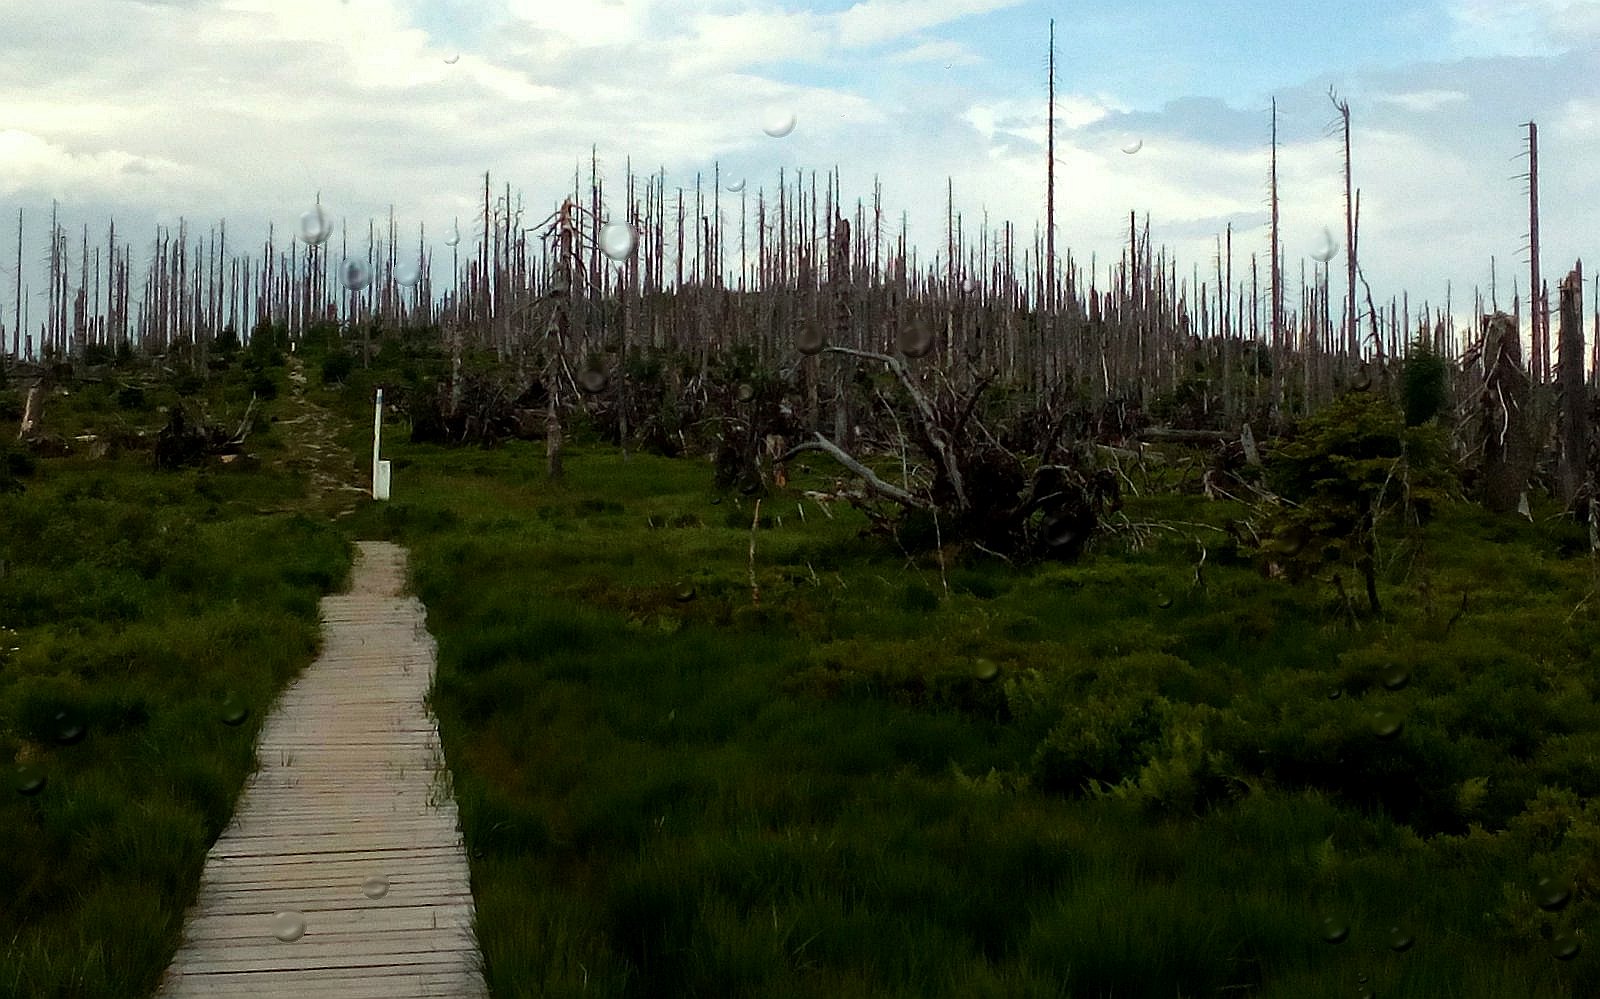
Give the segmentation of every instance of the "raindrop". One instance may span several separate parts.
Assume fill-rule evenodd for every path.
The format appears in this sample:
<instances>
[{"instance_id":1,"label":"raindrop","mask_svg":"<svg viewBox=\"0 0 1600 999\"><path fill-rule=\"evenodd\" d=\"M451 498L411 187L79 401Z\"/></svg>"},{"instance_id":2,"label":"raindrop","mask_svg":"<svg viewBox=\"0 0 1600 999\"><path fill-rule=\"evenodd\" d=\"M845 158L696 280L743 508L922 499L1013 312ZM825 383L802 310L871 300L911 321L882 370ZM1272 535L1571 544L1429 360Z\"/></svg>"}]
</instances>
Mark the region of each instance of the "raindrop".
<instances>
[{"instance_id":1,"label":"raindrop","mask_svg":"<svg viewBox=\"0 0 1600 999\"><path fill-rule=\"evenodd\" d=\"M36 766L27 764L19 764L14 773L14 786L18 794L30 797L39 794L46 785L47 779L43 771Z\"/></svg>"},{"instance_id":2,"label":"raindrop","mask_svg":"<svg viewBox=\"0 0 1600 999\"><path fill-rule=\"evenodd\" d=\"M1581 949L1581 944L1572 930L1565 929L1557 932L1552 941L1552 956L1559 960L1569 961L1575 958Z\"/></svg>"},{"instance_id":3,"label":"raindrop","mask_svg":"<svg viewBox=\"0 0 1600 999\"><path fill-rule=\"evenodd\" d=\"M420 267L413 261L400 261L395 264L392 271L392 275L396 283L406 287L411 287L416 285L420 279Z\"/></svg>"},{"instance_id":4,"label":"raindrop","mask_svg":"<svg viewBox=\"0 0 1600 999\"><path fill-rule=\"evenodd\" d=\"M224 724L236 727L242 724L248 718L249 709L237 695L229 693L226 697L222 706L220 717Z\"/></svg>"},{"instance_id":5,"label":"raindrop","mask_svg":"<svg viewBox=\"0 0 1600 999\"><path fill-rule=\"evenodd\" d=\"M690 584L686 584L678 588L674 598L679 602L688 602L693 600L697 594L694 586Z\"/></svg>"},{"instance_id":6,"label":"raindrop","mask_svg":"<svg viewBox=\"0 0 1600 999\"><path fill-rule=\"evenodd\" d=\"M73 745L81 741L86 736L86 729L79 719L68 711L57 712L53 719L56 732L56 741L62 745Z\"/></svg>"},{"instance_id":7,"label":"raindrop","mask_svg":"<svg viewBox=\"0 0 1600 999\"><path fill-rule=\"evenodd\" d=\"M1075 517L1063 514L1046 519L1043 526L1045 543L1052 548L1066 548L1078 541L1081 535Z\"/></svg>"},{"instance_id":8,"label":"raindrop","mask_svg":"<svg viewBox=\"0 0 1600 999\"><path fill-rule=\"evenodd\" d=\"M899 326L896 336L896 346L900 353L910 358L923 358L933 351L935 341L931 327L917 324Z\"/></svg>"},{"instance_id":9,"label":"raindrop","mask_svg":"<svg viewBox=\"0 0 1600 999\"><path fill-rule=\"evenodd\" d=\"M283 911L275 914L272 921L272 931L274 936L282 942L295 942L303 936L306 928L304 915L295 911Z\"/></svg>"},{"instance_id":10,"label":"raindrop","mask_svg":"<svg viewBox=\"0 0 1600 999\"><path fill-rule=\"evenodd\" d=\"M974 662L973 676L980 681L987 682L994 680L998 676L999 668L992 660L980 658Z\"/></svg>"},{"instance_id":11,"label":"raindrop","mask_svg":"<svg viewBox=\"0 0 1600 999\"><path fill-rule=\"evenodd\" d=\"M1409 673L1404 667L1396 665L1390 668L1383 674L1382 683L1385 688L1390 691L1398 691L1406 687L1411 679Z\"/></svg>"},{"instance_id":12,"label":"raindrop","mask_svg":"<svg viewBox=\"0 0 1600 999\"><path fill-rule=\"evenodd\" d=\"M461 241L458 222L452 222L451 234L445 241L446 245L453 247L458 246Z\"/></svg>"},{"instance_id":13,"label":"raindrop","mask_svg":"<svg viewBox=\"0 0 1600 999\"><path fill-rule=\"evenodd\" d=\"M357 292L364 289L370 284L371 278L370 270L365 262L354 258L348 258L342 264L340 270L341 279L346 288L353 292Z\"/></svg>"},{"instance_id":14,"label":"raindrop","mask_svg":"<svg viewBox=\"0 0 1600 999\"><path fill-rule=\"evenodd\" d=\"M797 121L795 113L791 110L778 107L768 109L763 118L763 131L769 136L775 138L782 138L790 135L796 126Z\"/></svg>"},{"instance_id":15,"label":"raindrop","mask_svg":"<svg viewBox=\"0 0 1600 999\"><path fill-rule=\"evenodd\" d=\"M300 216L300 235L303 241L310 245L319 245L325 242L331 235L331 227L321 206L317 205Z\"/></svg>"},{"instance_id":16,"label":"raindrop","mask_svg":"<svg viewBox=\"0 0 1600 999\"><path fill-rule=\"evenodd\" d=\"M1374 735L1381 739L1389 740L1397 737L1403 730L1403 721L1397 713L1379 710L1373 713L1370 720L1370 726Z\"/></svg>"},{"instance_id":17,"label":"raindrop","mask_svg":"<svg viewBox=\"0 0 1600 999\"><path fill-rule=\"evenodd\" d=\"M1138 153L1142 148L1142 139L1135 137L1128 137L1122 143L1121 148L1124 153L1130 155Z\"/></svg>"},{"instance_id":18,"label":"raindrop","mask_svg":"<svg viewBox=\"0 0 1600 999\"><path fill-rule=\"evenodd\" d=\"M1321 936L1324 941L1330 944L1341 944L1349 937L1349 927L1346 922L1331 916L1324 919L1321 926Z\"/></svg>"},{"instance_id":19,"label":"raindrop","mask_svg":"<svg viewBox=\"0 0 1600 999\"><path fill-rule=\"evenodd\" d=\"M736 397L739 402L751 402L755 396L755 389L750 383L742 383L737 386Z\"/></svg>"},{"instance_id":20,"label":"raindrop","mask_svg":"<svg viewBox=\"0 0 1600 999\"><path fill-rule=\"evenodd\" d=\"M389 893L390 885L386 878L382 876L373 876L365 880L362 889L364 894L370 899L381 899Z\"/></svg>"},{"instance_id":21,"label":"raindrop","mask_svg":"<svg viewBox=\"0 0 1600 999\"><path fill-rule=\"evenodd\" d=\"M1570 900L1572 892L1571 882L1564 878L1545 878L1538 880L1534 896L1537 906L1546 911L1555 912L1564 909Z\"/></svg>"},{"instance_id":22,"label":"raindrop","mask_svg":"<svg viewBox=\"0 0 1600 999\"><path fill-rule=\"evenodd\" d=\"M457 63L460 58L460 54L453 54L450 56L445 58L444 61L446 64L453 65Z\"/></svg>"},{"instance_id":23,"label":"raindrop","mask_svg":"<svg viewBox=\"0 0 1600 999\"><path fill-rule=\"evenodd\" d=\"M1325 226L1322 231L1322 235L1316 247L1311 251L1311 255L1317 260L1324 263L1330 261L1337 252L1339 245Z\"/></svg>"},{"instance_id":24,"label":"raindrop","mask_svg":"<svg viewBox=\"0 0 1600 999\"><path fill-rule=\"evenodd\" d=\"M963 292L970 295L976 292L979 287L979 283L970 276L962 280L961 288Z\"/></svg>"},{"instance_id":25,"label":"raindrop","mask_svg":"<svg viewBox=\"0 0 1600 999\"><path fill-rule=\"evenodd\" d=\"M820 353L825 345L825 338L820 327L813 324L804 324L796 331L795 338L796 349L801 353L807 355L814 355Z\"/></svg>"},{"instance_id":26,"label":"raindrop","mask_svg":"<svg viewBox=\"0 0 1600 999\"><path fill-rule=\"evenodd\" d=\"M624 261L633 255L637 242L636 234L630 226L622 223L609 223L601 229L600 242L602 251L610 258L617 261Z\"/></svg>"},{"instance_id":27,"label":"raindrop","mask_svg":"<svg viewBox=\"0 0 1600 999\"><path fill-rule=\"evenodd\" d=\"M744 179L740 179L726 184L726 189L732 193L739 193L744 191L746 183Z\"/></svg>"},{"instance_id":28,"label":"raindrop","mask_svg":"<svg viewBox=\"0 0 1600 999\"><path fill-rule=\"evenodd\" d=\"M1414 937L1399 926L1392 926L1388 932L1388 945L1390 949L1398 953L1404 952L1410 949L1414 943Z\"/></svg>"},{"instance_id":29,"label":"raindrop","mask_svg":"<svg viewBox=\"0 0 1600 999\"><path fill-rule=\"evenodd\" d=\"M581 372L578 377L579 386L586 394L595 395L605 391L608 384L608 378L605 372L597 369L590 368Z\"/></svg>"}]
</instances>

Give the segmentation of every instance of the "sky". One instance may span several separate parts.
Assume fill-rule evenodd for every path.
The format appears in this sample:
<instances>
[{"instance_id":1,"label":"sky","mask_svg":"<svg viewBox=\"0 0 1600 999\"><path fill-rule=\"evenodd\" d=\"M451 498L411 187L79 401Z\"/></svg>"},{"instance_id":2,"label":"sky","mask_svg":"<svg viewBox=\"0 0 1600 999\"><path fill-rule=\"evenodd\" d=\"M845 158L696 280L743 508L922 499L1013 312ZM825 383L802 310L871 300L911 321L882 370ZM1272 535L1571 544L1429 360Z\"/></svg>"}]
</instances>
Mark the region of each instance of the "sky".
<instances>
[{"instance_id":1,"label":"sky","mask_svg":"<svg viewBox=\"0 0 1600 999\"><path fill-rule=\"evenodd\" d=\"M595 146L604 177L665 169L669 191L712 173L772 192L780 172L839 170L847 203L870 199L876 176L888 219L904 213L924 266L943 246L947 178L967 233L1010 219L1028 241L1044 220L1048 25L1056 21L1057 250L1098 261L1101 279L1125 242L1129 211L1148 217L1152 241L1207 280L1221 232L1232 223L1235 280L1257 252L1266 270L1270 101L1279 105L1279 194L1285 248L1294 281L1327 229L1343 239L1342 157L1330 87L1350 106L1354 184L1361 192L1359 259L1375 299L1452 300L1458 323L1468 320L1475 285L1488 297L1493 257L1501 307L1527 280L1525 121L1538 122L1543 275L1553 287L1581 255L1600 266L1600 0L1280 0L1274 3L966 0L9 0L0 3L0 234L22 213L35 328L43 311L44 249L52 200L68 227L103 245L109 219L139 248L182 218L202 234L225 217L231 247L259 246L273 223L281 243L315 199L356 230L393 209L408 242L424 227L436 248L459 216L464 250L481 207L483 173L523 194L527 226L554 209ZM15 233L0 237L0 318L12 322ZM773 114L795 116L794 131L775 139L762 129ZM1335 296L1343 295L1342 253L1333 261ZM722 211L737 226L737 195L728 194Z\"/></svg>"}]
</instances>

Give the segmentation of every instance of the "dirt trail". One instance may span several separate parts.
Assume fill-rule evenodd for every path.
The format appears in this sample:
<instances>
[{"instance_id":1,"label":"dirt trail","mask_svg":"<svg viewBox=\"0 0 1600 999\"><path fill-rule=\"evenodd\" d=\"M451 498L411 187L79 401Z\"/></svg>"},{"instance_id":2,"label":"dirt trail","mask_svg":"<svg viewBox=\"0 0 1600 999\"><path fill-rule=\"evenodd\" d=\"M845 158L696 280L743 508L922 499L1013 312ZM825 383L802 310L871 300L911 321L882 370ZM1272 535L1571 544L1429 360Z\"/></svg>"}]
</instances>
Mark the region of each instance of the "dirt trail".
<instances>
[{"instance_id":1,"label":"dirt trail","mask_svg":"<svg viewBox=\"0 0 1600 999\"><path fill-rule=\"evenodd\" d=\"M273 459L271 463L288 471L305 473L310 480L308 498L312 506L337 518L347 516L356 510L361 496L370 495L370 487L349 452L336 438L337 418L326 408L309 398L306 393L306 376L302 359L291 354L287 359L290 388L290 408L295 415L277 422L290 445L284 456Z\"/></svg>"}]
</instances>

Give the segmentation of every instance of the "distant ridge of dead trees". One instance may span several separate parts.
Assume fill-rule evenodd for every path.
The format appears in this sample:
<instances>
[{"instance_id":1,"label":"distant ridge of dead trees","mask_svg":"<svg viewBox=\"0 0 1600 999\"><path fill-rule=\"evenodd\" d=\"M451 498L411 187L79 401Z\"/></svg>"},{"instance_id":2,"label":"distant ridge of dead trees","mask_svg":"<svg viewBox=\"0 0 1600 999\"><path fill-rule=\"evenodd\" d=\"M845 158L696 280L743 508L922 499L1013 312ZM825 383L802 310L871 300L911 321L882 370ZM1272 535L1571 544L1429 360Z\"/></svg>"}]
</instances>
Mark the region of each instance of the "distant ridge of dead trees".
<instances>
[{"instance_id":1,"label":"distant ridge of dead trees","mask_svg":"<svg viewBox=\"0 0 1600 999\"><path fill-rule=\"evenodd\" d=\"M322 246L269 234L264 246L244 251L230 243L225 221L201 234L186 221L158 231L146 266L136 273L132 247L112 222L103 245L92 245L86 225L75 241L52 211L46 313L30 331L21 255L23 215L18 211L17 307L0 341L15 356L43 357L79 367L91 346L189 359L204 373L207 353L226 330L246 341L263 324L282 329L293 343L315 322L337 322L345 347L369 359L373 329L437 328L449 354L488 353L542 384L549 432L559 434L558 410L582 398L581 379L604 376L617 394L630 392L623 372L630 358L687 357L689 366L669 365L670 391L705 395L712 358L736 348L795 380L795 413L808 432L830 431L843 448L873 404L853 386L876 355L897 357L925 393L936 383L961 396L987 384L1034 403L1067 392L1093 408L1122 405L1147 413L1159 399L1198 392L1199 423L1174 429L1236 432L1247 418L1266 434L1330 401L1339 391L1386 377L1417 337L1458 364L1490 356L1494 392L1514 398L1505 346L1477 292L1470 326L1458 329L1448 296L1443 308L1401 297L1352 315L1354 288L1335 300L1327 266L1301 267L1296 307L1286 308L1282 260L1272 261L1266 288L1252 252L1247 277L1236 281L1231 225L1220 236L1211 274L1183 273L1167 248L1152 246L1149 218L1129 212L1127 240L1114 263L1084 262L1067 250L1056 268L1041 267L1054 253L1048 232L1025 237L1011 222L968 224L949 193L945 246L928 261L907 241L907 218L887 222L878 181L869 200L846 203L837 172L779 173L776 188L728 192L719 168L690 187L669 187L664 173L624 173L620 198L611 198L592 155L586 191L575 174L571 195L540 224L529 226L522 195L484 175L482 214L441 274L424 239L402 240L393 214L354 239L347 224ZM1562 383L1582 377L1583 347L1574 370L1564 344L1582 334L1581 282L1563 289ZM611 221L626 222L637 234L637 249L619 263L603 253L600 230ZM356 292L341 285L336 264L349 256L365 262L373 280ZM1536 395L1552 386L1536 355L1522 367ZM1357 193L1347 205L1347 236L1356 236ZM396 280L398 263L417 268L414 286ZM1577 419L1574 402L1560 409L1566 425ZM621 405L624 443L631 408ZM459 360L451 394L459 404Z\"/></svg>"}]
</instances>

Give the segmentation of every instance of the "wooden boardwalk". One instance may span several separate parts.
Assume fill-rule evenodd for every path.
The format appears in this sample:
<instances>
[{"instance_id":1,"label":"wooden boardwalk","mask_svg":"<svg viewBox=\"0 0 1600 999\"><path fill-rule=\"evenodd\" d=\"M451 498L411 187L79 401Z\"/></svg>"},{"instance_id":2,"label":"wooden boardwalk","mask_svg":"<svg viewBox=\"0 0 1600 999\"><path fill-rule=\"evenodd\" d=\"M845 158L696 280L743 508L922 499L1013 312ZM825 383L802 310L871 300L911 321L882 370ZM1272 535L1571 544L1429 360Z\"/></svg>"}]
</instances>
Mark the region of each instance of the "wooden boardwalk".
<instances>
[{"instance_id":1,"label":"wooden boardwalk","mask_svg":"<svg viewBox=\"0 0 1600 999\"><path fill-rule=\"evenodd\" d=\"M436 726L422 703L434 672L435 648L419 601L403 596L405 551L392 543L361 542L350 593L322 599L324 650L288 690L263 726L256 771L246 788L232 822L209 851L196 904L186 920L185 936L158 994L162 997L241 996L293 999L397 999L487 996L471 926L473 903L454 801L440 773L442 765Z\"/></svg>"}]
</instances>

